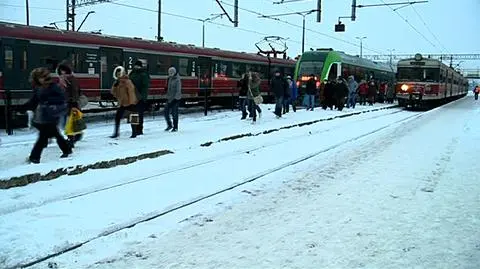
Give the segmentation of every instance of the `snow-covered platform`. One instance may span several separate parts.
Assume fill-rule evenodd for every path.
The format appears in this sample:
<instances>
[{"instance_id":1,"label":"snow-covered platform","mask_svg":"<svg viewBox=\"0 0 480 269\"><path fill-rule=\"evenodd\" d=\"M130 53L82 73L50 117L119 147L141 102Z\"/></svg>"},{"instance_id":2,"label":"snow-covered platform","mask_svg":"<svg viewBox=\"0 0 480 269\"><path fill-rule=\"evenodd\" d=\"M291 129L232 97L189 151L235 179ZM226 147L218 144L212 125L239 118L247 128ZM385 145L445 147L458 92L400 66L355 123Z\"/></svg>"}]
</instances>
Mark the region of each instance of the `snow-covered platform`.
<instances>
[{"instance_id":1,"label":"snow-covered platform","mask_svg":"<svg viewBox=\"0 0 480 269\"><path fill-rule=\"evenodd\" d=\"M188 114L180 116L180 131L176 133L164 133L165 122L163 117L146 118L144 135L130 140L130 125L122 122L121 129L121 136L118 140L109 138L113 131L113 123L95 123L89 124L82 141L78 142L71 157L67 159L59 159L61 152L54 140L44 151L42 155L41 164L37 165L27 164L26 160L37 137L35 129L22 131L13 136L1 136L2 141L0 148L2 155L0 159L0 180L8 179L12 177L38 173L45 174L53 170L61 169L69 167L83 166L100 162L129 157L167 149L175 152L187 150L193 147L199 147L201 144L240 134L255 133L300 123L340 116L392 107L392 105L378 104L374 106L359 106L355 109L346 109L341 112L335 111L326 111L319 109L313 112L301 110L287 114L281 119L276 119L272 111L273 105L262 105L264 112L262 116L255 125L250 124L252 120L240 121L240 111L213 112L206 116L201 113Z\"/></svg>"},{"instance_id":2,"label":"snow-covered platform","mask_svg":"<svg viewBox=\"0 0 480 269\"><path fill-rule=\"evenodd\" d=\"M129 268L409 268L475 268L480 257L478 224L480 220L480 167L475 157L480 149L480 105L469 97L426 113L389 109L321 122L301 127L199 147L197 142L216 141L211 135L199 138L205 132L227 130L219 137L239 132L250 132L288 125L281 121L303 122L314 118L302 118L337 112L298 112L278 121L265 110L261 123L254 126L238 121L238 114L205 122L205 118L194 119L176 139L179 145L167 143L176 153L158 159L146 160L118 168L102 170L1 191L0 206L0 268L31 262L53 255L32 268ZM162 133L152 121L142 142L120 138L119 145L139 143L157 149L162 142L175 135ZM173 211L168 211L247 180L252 182ZM45 166L55 163L53 157Z\"/></svg>"}]
</instances>

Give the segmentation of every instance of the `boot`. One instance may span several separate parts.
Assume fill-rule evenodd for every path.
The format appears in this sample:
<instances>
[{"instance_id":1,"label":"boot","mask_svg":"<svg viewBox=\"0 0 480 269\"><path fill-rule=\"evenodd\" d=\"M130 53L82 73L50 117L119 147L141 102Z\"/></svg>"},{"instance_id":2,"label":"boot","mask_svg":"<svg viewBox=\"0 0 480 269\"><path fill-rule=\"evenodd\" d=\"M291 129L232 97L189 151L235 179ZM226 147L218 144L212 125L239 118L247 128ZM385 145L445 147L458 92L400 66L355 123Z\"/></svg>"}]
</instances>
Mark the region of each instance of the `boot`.
<instances>
[{"instance_id":1,"label":"boot","mask_svg":"<svg viewBox=\"0 0 480 269\"><path fill-rule=\"evenodd\" d=\"M143 124L139 124L138 126L137 124L137 130L136 134L139 135L143 135Z\"/></svg>"},{"instance_id":2,"label":"boot","mask_svg":"<svg viewBox=\"0 0 480 269\"><path fill-rule=\"evenodd\" d=\"M130 137L131 138L136 138L137 134L138 126L136 125L131 125L132 133Z\"/></svg>"},{"instance_id":3,"label":"boot","mask_svg":"<svg viewBox=\"0 0 480 269\"><path fill-rule=\"evenodd\" d=\"M174 119L173 122L173 127L172 132L177 132L178 130L178 119Z\"/></svg>"}]
</instances>

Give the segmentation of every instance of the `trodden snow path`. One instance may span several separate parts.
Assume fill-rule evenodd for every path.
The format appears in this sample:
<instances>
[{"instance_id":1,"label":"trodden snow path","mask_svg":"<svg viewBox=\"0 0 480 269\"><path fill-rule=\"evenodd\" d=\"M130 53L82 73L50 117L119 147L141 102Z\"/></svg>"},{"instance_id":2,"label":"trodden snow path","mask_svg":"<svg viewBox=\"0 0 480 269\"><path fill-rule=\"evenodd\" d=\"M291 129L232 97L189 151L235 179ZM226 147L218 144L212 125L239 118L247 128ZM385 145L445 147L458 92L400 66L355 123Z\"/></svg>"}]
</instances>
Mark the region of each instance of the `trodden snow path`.
<instances>
[{"instance_id":1,"label":"trodden snow path","mask_svg":"<svg viewBox=\"0 0 480 269\"><path fill-rule=\"evenodd\" d=\"M64 255L49 260L34 268L45 268L49 262L63 268L325 268L480 268L480 168L477 157L480 147L480 104L469 98L455 102L402 125L386 129L364 140L332 150L327 161L325 155L270 175L257 182L238 190L236 196L226 195L197 204L196 212L191 210L183 213L195 215L174 231L166 232L164 226L173 225L173 221L161 219L137 226L123 233L103 238ZM240 197L241 190L252 195Z\"/></svg>"}]
</instances>

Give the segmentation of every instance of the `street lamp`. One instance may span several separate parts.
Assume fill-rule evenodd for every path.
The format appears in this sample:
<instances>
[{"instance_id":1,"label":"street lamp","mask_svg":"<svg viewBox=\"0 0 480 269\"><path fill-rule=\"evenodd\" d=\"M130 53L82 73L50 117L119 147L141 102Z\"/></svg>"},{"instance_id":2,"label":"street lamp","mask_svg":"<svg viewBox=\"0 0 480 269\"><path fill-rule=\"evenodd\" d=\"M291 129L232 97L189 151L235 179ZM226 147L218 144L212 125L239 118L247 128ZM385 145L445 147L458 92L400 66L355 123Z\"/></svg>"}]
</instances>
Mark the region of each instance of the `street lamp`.
<instances>
[{"instance_id":1,"label":"street lamp","mask_svg":"<svg viewBox=\"0 0 480 269\"><path fill-rule=\"evenodd\" d=\"M265 18L277 20L279 19L274 17L277 17L292 15L299 15L303 17L302 36L302 53L303 55L305 44L305 20L306 16L313 13L319 11L317 10L308 10L310 11L298 12L286 13L282 14L270 15L262 15L258 17L261 18Z\"/></svg>"},{"instance_id":2,"label":"street lamp","mask_svg":"<svg viewBox=\"0 0 480 269\"><path fill-rule=\"evenodd\" d=\"M357 37L355 38L360 40L360 58L362 58L363 52L363 39L364 39L368 38L364 36L365 37Z\"/></svg>"},{"instance_id":3,"label":"street lamp","mask_svg":"<svg viewBox=\"0 0 480 269\"><path fill-rule=\"evenodd\" d=\"M205 45L205 23L208 21L212 21L220 17L224 17L222 16L226 14L224 13L220 14L209 14L213 17L211 17L204 19L197 19L202 22L202 46L204 49Z\"/></svg>"}]
</instances>

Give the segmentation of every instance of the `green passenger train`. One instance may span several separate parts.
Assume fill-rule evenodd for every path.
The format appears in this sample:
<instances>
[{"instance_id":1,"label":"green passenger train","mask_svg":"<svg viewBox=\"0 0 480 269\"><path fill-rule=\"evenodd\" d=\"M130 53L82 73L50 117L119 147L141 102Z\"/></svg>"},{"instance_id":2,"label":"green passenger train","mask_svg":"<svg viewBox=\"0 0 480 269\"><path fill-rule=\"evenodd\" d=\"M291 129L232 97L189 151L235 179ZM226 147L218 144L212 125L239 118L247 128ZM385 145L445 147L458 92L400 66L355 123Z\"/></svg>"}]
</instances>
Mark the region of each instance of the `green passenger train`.
<instances>
[{"instance_id":1,"label":"green passenger train","mask_svg":"<svg viewBox=\"0 0 480 269\"><path fill-rule=\"evenodd\" d=\"M299 58L296 65L294 78L300 91L306 87L306 83L311 75L315 76L317 88L320 88L324 82L331 79L335 79L340 76L346 79L348 76L353 75L356 81L359 82L364 79L366 80L372 77L376 80L383 81L387 81L393 83L395 79L396 72L392 66L388 64L376 62L356 56L349 55L345 53L331 49L318 49L315 51L308 51L303 53Z\"/></svg>"}]
</instances>

